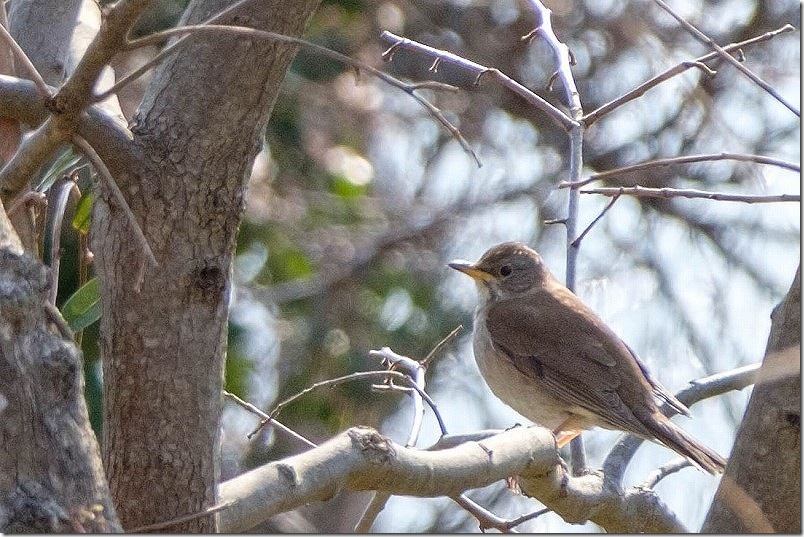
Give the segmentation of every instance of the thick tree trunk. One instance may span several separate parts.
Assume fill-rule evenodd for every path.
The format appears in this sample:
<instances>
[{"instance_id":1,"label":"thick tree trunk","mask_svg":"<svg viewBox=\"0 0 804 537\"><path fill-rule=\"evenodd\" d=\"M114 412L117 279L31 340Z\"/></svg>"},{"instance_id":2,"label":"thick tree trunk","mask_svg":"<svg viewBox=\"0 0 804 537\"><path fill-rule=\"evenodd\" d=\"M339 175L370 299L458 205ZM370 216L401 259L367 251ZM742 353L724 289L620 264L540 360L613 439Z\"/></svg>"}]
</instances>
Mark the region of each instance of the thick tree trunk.
<instances>
[{"instance_id":1,"label":"thick tree trunk","mask_svg":"<svg viewBox=\"0 0 804 537\"><path fill-rule=\"evenodd\" d=\"M215 503L219 460L219 424L233 250L251 163L259 148L262 132L295 49L286 45L219 34L192 37L157 70L135 120L133 146L142 156L141 162L124 162L111 155L103 155L137 218L160 265L146 268L139 286L139 268L146 262L123 216L103 187L95 204L92 244L102 288L101 348L104 376L104 431L105 467L124 528L161 522L209 508ZM262 2L222 21L299 36L318 2L276 1ZM200 22L229 4L221 1L193 2L183 20L187 23ZM177 532L202 532L215 530L214 517L205 517L168 528Z\"/></svg>"},{"instance_id":2,"label":"thick tree trunk","mask_svg":"<svg viewBox=\"0 0 804 537\"><path fill-rule=\"evenodd\" d=\"M0 203L0 531L13 533L90 532L121 531L102 469L99 448L90 424L84 398L81 356L57 310L48 302L49 280L47 268L30 255L25 253Z\"/></svg>"},{"instance_id":3,"label":"thick tree trunk","mask_svg":"<svg viewBox=\"0 0 804 537\"><path fill-rule=\"evenodd\" d=\"M743 533L772 532L801 534L801 433L800 428L801 390L800 359L801 337L801 286L800 268L784 301L772 313L773 322L763 365L759 373L726 470L702 529L706 533Z\"/></svg>"}]
</instances>

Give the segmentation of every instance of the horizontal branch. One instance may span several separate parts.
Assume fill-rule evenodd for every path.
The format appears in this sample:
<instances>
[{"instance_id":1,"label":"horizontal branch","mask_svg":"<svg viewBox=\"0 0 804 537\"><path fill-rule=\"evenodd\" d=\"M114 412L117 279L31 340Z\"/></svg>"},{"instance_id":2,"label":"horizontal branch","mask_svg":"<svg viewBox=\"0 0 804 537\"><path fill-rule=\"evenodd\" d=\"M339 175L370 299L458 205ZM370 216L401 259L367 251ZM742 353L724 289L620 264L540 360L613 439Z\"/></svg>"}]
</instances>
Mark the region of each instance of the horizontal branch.
<instances>
[{"instance_id":1,"label":"horizontal branch","mask_svg":"<svg viewBox=\"0 0 804 537\"><path fill-rule=\"evenodd\" d=\"M450 449L435 451L406 448L382 436L372 428L355 427L304 453L261 466L223 483L219 490L220 502L230 506L220 513L219 529L223 532L242 532L276 514L316 501L325 501L333 497L341 488L356 491L373 490L420 497L454 497L466 490L485 486L517 474L521 488L570 522L592 520L611 532L645 531L650 532L683 531L682 527L654 493L634 488L624 492L603 486L603 477L597 473L571 478L558 456L553 435L549 430L539 427L516 428L477 442L468 442Z\"/></svg>"},{"instance_id":2,"label":"horizontal branch","mask_svg":"<svg viewBox=\"0 0 804 537\"><path fill-rule=\"evenodd\" d=\"M730 160L772 165L800 173L801 167L797 163L760 155L722 152L718 153L682 156L651 160L632 165L617 168L593 174L581 181L570 182L566 181L559 184L557 188L574 188L581 187L593 182L611 177L658 167L664 167L674 165L726 160Z\"/></svg>"},{"instance_id":3,"label":"horizontal branch","mask_svg":"<svg viewBox=\"0 0 804 537\"><path fill-rule=\"evenodd\" d=\"M765 195L732 194L691 189L657 188L636 187L602 188L580 190L580 194L597 194L605 196L614 196L629 195L635 197L672 199L670 198L696 198L720 201L734 201L748 203L800 202L801 196L792 194Z\"/></svg>"}]
</instances>

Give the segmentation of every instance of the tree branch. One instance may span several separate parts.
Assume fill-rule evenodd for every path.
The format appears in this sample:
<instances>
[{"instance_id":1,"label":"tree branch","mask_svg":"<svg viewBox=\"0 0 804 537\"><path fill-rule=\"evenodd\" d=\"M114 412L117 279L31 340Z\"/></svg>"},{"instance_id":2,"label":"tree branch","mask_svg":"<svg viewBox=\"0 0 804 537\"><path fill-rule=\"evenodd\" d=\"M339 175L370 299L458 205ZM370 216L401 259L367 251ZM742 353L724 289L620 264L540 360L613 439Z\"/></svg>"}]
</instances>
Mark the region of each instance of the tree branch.
<instances>
[{"instance_id":1,"label":"tree branch","mask_svg":"<svg viewBox=\"0 0 804 537\"><path fill-rule=\"evenodd\" d=\"M44 99L50 98L52 94L50 89L36 68L20 46L7 30L4 25L0 24L0 37L9 47L15 56L36 86L40 97Z\"/></svg>"},{"instance_id":2,"label":"tree branch","mask_svg":"<svg viewBox=\"0 0 804 537\"><path fill-rule=\"evenodd\" d=\"M355 427L344 432L315 449L257 468L223 483L220 488L220 501L231 506L220 513L220 531L237 532L246 530L275 514L312 502L329 500L341 487L351 490L375 490L420 497L457 496L466 490L483 486L516 474L522 488L570 522L594 521L611 532L640 531L655 532L680 531L684 529L653 492L637 489L622 492L604 487L602 478L598 473L572 478L560 462L552 433L541 427L515 428L479 442L470 442L444 451L424 451L403 447L365 427Z\"/></svg>"},{"instance_id":3,"label":"tree branch","mask_svg":"<svg viewBox=\"0 0 804 537\"><path fill-rule=\"evenodd\" d=\"M503 86L524 99L530 104L543 111L557 124L566 130L574 126L578 123L559 109L537 95L529 89L497 69L487 67L446 51L434 48L403 37L398 36L388 31L383 31L380 39L390 44L390 48L385 51L383 57L390 60L397 49L408 49L423 54L432 58L431 71L436 70L439 63L447 63L455 65L473 75L475 79L475 84L479 84L480 80L485 77L491 77Z\"/></svg>"},{"instance_id":4,"label":"tree branch","mask_svg":"<svg viewBox=\"0 0 804 537\"><path fill-rule=\"evenodd\" d=\"M642 170L673 165L725 160L746 161L772 165L800 173L801 169L799 164L792 162L760 155L721 152L720 153L692 155L651 160L633 165L621 167L593 174L581 181L560 183L557 188L581 187L595 181L606 179L613 176L622 175Z\"/></svg>"},{"instance_id":5,"label":"tree branch","mask_svg":"<svg viewBox=\"0 0 804 537\"><path fill-rule=\"evenodd\" d=\"M780 95L775 89L732 56L723 48L689 22L679 15L662 0L654 0L655 3L668 13L675 19L690 33L697 39L707 45L716 50L719 56L736 68L772 96L796 115L800 117L800 111Z\"/></svg>"},{"instance_id":6,"label":"tree branch","mask_svg":"<svg viewBox=\"0 0 804 537\"><path fill-rule=\"evenodd\" d=\"M366 63L325 47L300 38L247 27L231 25L206 24L188 25L159 32L155 34L143 37L129 43L128 48L135 48L161 42L173 36L210 33L215 35L225 33L261 39L267 39L296 45L310 49L317 53L364 71L403 91L412 97L458 141L462 148L473 157L479 167L481 162L458 128L449 121L438 108L415 92L421 88L456 89L450 85L416 84L407 84L384 72ZM111 91L116 90L143 73L154 64L166 57L167 53L175 51L178 43L174 44L107 91L94 97L99 100L105 98Z\"/></svg>"},{"instance_id":7,"label":"tree branch","mask_svg":"<svg viewBox=\"0 0 804 537\"><path fill-rule=\"evenodd\" d=\"M692 61L685 61L648 80L634 89L585 115L582 120L588 127L604 116L621 106L640 97L653 88L665 81L692 68L700 68L706 62L721 55L716 51L700 57ZM741 42L728 45L722 48L726 53L738 50L746 46L771 39L780 34L796 30L792 25L788 24L780 28Z\"/></svg>"},{"instance_id":8,"label":"tree branch","mask_svg":"<svg viewBox=\"0 0 804 537\"><path fill-rule=\"evenodd\" d=\"M692 189L658 188L648 188L636 186L634 187L600 188L584 190L579 191L583 194L598 194L606 196L616 196L629 195L635 197L660 198L667 199L683 197L684 198L692 198L709 199L719 201L732 201L748 203L801 202L801 196L792 194L764 195L733 194Z\"/></svg>"}]
</instances>

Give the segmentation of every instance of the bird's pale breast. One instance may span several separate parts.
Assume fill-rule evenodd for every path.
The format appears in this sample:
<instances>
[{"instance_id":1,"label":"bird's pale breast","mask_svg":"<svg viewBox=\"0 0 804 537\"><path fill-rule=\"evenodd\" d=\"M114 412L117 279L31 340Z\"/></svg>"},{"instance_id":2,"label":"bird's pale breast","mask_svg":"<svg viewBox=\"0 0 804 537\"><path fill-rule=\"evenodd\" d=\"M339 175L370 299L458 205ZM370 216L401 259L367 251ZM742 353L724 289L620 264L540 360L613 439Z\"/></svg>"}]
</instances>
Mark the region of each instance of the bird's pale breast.
<instances>
[{"instance_id":1,"label":"bird's pale breast","mask_svg":"<svg viewBox=\"0 0 804 537\"><path fill-rule=\"evenodd\" d=\"M527 376L518 370L505 355L493 345L484 320L485 316L483 308L479 308L475 316L473 345L475 358L481 373L494 394L506 404L530 420L537 424L554 430L576 413L573 408L551 396L540 384L538 380Z\"/></svg>"}]
</instances>

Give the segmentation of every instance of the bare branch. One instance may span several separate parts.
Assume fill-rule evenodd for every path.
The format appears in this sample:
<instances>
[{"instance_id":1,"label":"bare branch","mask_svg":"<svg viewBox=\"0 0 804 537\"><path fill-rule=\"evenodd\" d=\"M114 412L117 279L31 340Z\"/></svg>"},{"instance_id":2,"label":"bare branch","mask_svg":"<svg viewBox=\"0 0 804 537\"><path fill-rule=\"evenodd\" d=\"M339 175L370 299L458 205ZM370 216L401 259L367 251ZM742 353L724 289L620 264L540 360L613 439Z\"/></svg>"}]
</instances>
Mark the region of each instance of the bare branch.
<instances>
[{"instance_id":1,"label":"bare branch","mask_svg":"<svg viewBox=\"0 0 804 537\"><path fill-rule=\"evenodd\" d=\"M567 474L556 453L554 437L550 431L541 427L515 428L480 442L470 442L451 449L433 452L406 448L391 441L370 428L355 427L335 437L313 450L259 467L221 484L219 491L221 502L232 502L220 515L220 529L224 532L243 531L278 513L315 501L328 499L342 488L353 490L375 490L418 497L457 496L469 489L482 487L512 475L518 475L520 486L570 523L590 519L611 532L654 532L683 531L683 527L653 492L633 488L624 493L603 486L602 477L597 473L574 478Z\"/></svg>"},{"instance_id":2,"label":"bare branch","mask_svg":"<svg viewBox=\"0 0 804 537\"><path fill-rule=\"evenodd\" d=\"M720 57L724 59L736 68L796 115L800 117L800 111L794 106L782 97L773 87L758 76L732 56L722 47L674 11L662 0L654 0L654 2L667 12L675 19L690 33L697 39L716 50Z\"/></svg>"},{"instance_id":3,"label":"bare branch","mask_svg":"<svg viewBox=\"0 0 804 537\"><path fill-rule=\"evenodd\" d=\"M651 160L646 162L605 171L590 175L587 179L575 182L561 182L557 188L581 187L598 180L602 180L613 176L622 175L642 170L673 165L725 160L745 161L771 165L797 172L801 171L799 164L792 162L760 155L721 152L721 153L693 155Z\"/></svg>"},{"instance_id":4,"label":"bare branch","mask_svg":"<svg viewBox=\"0 0 804 537\"><path fill-rule=\"evenodd\" d=\"M229 507L229 503L224 502L195 513L192 513L174 518L170 520L165 521L133 528L127 528L126 533L140 533L151 532L170 527L203 517L208 516L223 510Z\"/></svg>"},{"instance_id":5,"label":"bare branch","mask_svg":"<svg viewBox=\"0 0 804 537\"><path fill-rule=\"evenodd\" d=\"M76 121L80 113L91 101L93 88L101 72L115 55L125 48L126 35L144 9L148 6L151 0L123 0L113 4L105 14L104 21L97 34L88 47L72 74L60 89L53 100L55 108L60 112L60 123L68 125Z\"/></svg>"},{"instance_id":6,"label":"bare branch","mask_svg":"<svg viewBox=\"0 0 804 537\"><path fill-rule=\"evenodd\" d=\"M171 37L189 34L200 34L209 33L215 35L223 33L261 39L268 39L296 45L310 49L317 53L351 66L368 73L405 92L413 98L456 139L463 149L472 156L479 167L481 162L458 128L449 121L437 107L415 92L424 86L416 84L407 84L384 72L366 63L320 45L298 38L242 26L202 24L185 26L169 29L129 42L129 49L159 43ZM174 46L169 47L125 79L127 83L146 71L170 52L176 51ZM104 98L112 91L117 91L122 85L122 80L107 91L94 97L97 101ZM426 87L432 89L436 87L429 83ZM447 85L439 85L438 89L444 89Z\"/></svg>"},{"instance_id":7,"label":"bare branch","mask_svg":"<svg viewBox=\"0 0 804 537\"><path fill-rule=\"evenodd\" d=\"M383 31L380 38L391 45L382 56L387 59L392 58L395 51L399 49L408 49L424 54L433 58L433 65L436 66L440 63L449 63L457 66L474 75L477 85L482 78L491 77L503 86L524 99L530 104L543 111L560 126L565 129L576 126L577 122L518 82L496 69L487 67L446 51L428 46L409 39L398 36L388 31Z\"/></svg>"},{"instance_id":8,"label":"bare branch","mask_svg":"<svg viewBox=\"0 0 804 537\"><path fill-rule=\"evenodd\" d=\"M620 197L619 195L617 196L613 196L611 200L601 212L573 242L572 244L577 247L583 239L593 227L611 208L617 201Z\"/></svg>"},{"instance_id":9,"label":"bare branch","mask_svg":"<svg viewBox=\"0 0 804 537\"><path fill-rule=\"evenodd\" d=\"M277 420L270 417L254 405L243 400L234 394L224 390L223 395L227 397L248 411L269 422L275 427L310 447L314 449L318 445L292 429L286 426Z\"/></svg>"},{"instance_id":10,"label":"bare branch","mask_svg":"<svg viewBox=\"0 0 804 537\"><path fill-rule=\"evenodd\" d=\"M175 52L178 48L185 40L190 38L190 35L183 35L174 42L165 47L155 56L135 70L121 78L104 92L94 95L92 101L99 102L104 100L116 93L123 87L137 79L171 53ZM239 0L201 23L202 25L211 24L221 19L229 13L254 0ZM129 40L125 43L125 50L133 50L142 46L140 39L144 39L151 36L145 36L144 38Z\"/></svg>"},{"instance_id":11,"label":"bare branch","mask_svg":"<svg viewBox=\"0 0 804 537\"><path fill-rule=\"evenodd\" d=\"M425 383L425 376L427 365L425 360L420 362L393 352L388 346L381 349L368 351L370 356L381 358L382 364L390 370L397 370L401 368L412 380L418 390L411 392L414 403L414 416L406 446L410 447L416 444L422 426L424 411L421 394L424 393ZM369 531L376 518L385 506L392 494L385 492L376 492L374 496L362 515L355 527L355 533L365 533ZM442 431L442 435L446 433L446 427L437 408L432 406ZM430 359L439 347L459 330L455 329L447 338L442 339L428 355ZM389 384L393 383L389 380Z\"/></svg>"},{"instance_id":12,"label":"bare branch","mask_svg":"<svg viewBox=\"0 0 804 537\"><path fill-rule=\"evenodd\" d=\"M581 119L588 127L605 115L626 103L636 99L663 82L691 68L698 68L711 75L712 71L703 69L704 63L719 56L720 52L713 52L691 61L682 62L645 82L634 89L587 114ZM723 50L727 52L738 51L742 48L760 42L767 41L780 34L796 30L792 25L788 24L780 28L741 42L724 46Z\"/></svg>"},{"instance_id":13,"label":"bare branch","mask_svg":"<svg viewBox=\"0 0 804 537\"><path fill-rule=\"evenodd\" d=\"M74 133L72 140L76 146L88 159L96 170L98 174L106 183L113 195L115 200L126 216L132 231L144 254L149 263L155 267L159 265L143 232L120 189L116 182L103 161L91 145L85 139ZM135 283L135 290L138 290L144 276L144 266L140 268L138 280Z\"/></svg>"},{"instance_id":14,"label":"bare branch","mask_svg":"<svg viewBox=\"0 0 804 537\"><path fill-rule=\"evenodd\" d=\"M46 160L52 156L62 143L66 140L65 135L57 126L53 118L49 118L29 136L25 138L13 157L0 172L0 197L4 204L9 204L25 189L32 177L36 175Z\"/></svg>"},{"instance_id":15,"label":"bare branch","mask_svg":"<svg viewBox=\"0 0 804 537\"><path fill-rule=\"evenodd\" d=\"M4 25L0 23L0 37L9 47L36 86L38 93L42 99L49 99L51 95L50 89L41 75L23 50L16 41L10 34Z\"/></svg>"},{"instance_id":16,"label":"bare branch","mask_svg":"<svg viewBox=\"0 0 804 537\"><path fill-rule=\"evenodd\" d=\"M627 195L637 197L659 198L668 199L681 197L686 198L692 198L709 199L719 201L732 201L750 203L800 202L801 196L792 194L768 195L753 195L713 192L691 189L657 188L648 188L636 186L632 187L599 188L579 191L583 194L598 194L606 196L616 196Z\"/></svg>"},{"instance_id":17,"label":"bare branch","mask_svg":"<svg viewBox=\"0 0 804 537\"><path fill-rule=\"evenodd\" d=\"M648 476L641 486L647 489L654 489L657 484L664 478L677 472L684 468L692 466L690 461L682 457L679 457L668 462L650 474Z\"/></svg>"},{"instance_id":18,"label":"bare branch","mask_svg":"<svg viewBox=\"0 0 804 537\"><path fill-rule=\"evenodd\" d=\"M390 493L423 497L454 496L467 489L481 487L511 475L550 475L554 468L560 468L552 434L544 428L516 428L478 443L472 442L451 449L431 452L403 447L365 427L354 427L333 438L314 450L262 466L223 483L220 487L220 502L233 502L230 508L221 513L220 528L222 532L237 532L249 528L273 515L313 501L328 499L339 489L384 491Z\"/></svg>"},{"instance_id":19,"label":"bare branch","mask_svg":"<svg viewBox=\"0 0 804 537\"><path fill-rule=\"evenodd\" d=\"M379 377L380 378L395 378L407 383L421 395L431 408L435 409L435 404L431 398L424 392L420 390L413 380L409 376L397 371L368 371L366 372L357 372L343 376L318 382L278 403L268 415L269 419L273 420L282 410L286 406L303 396L313 391L323 387L334 386L348 381ZM265 418L256 429L249 434L249 438L255 434L269 422Z\"/></svg>"},{"instance_id":20,"label":"bare branch","mask_svg":"<svg viewBox=\"0 0 804 537\"><path fill-rule=\"evenodd\" d=\"M452 497L453 502L454 501L478 520L481 531L485 532L485 530L491 528L503 532L513 532L507 521L504 519L495 515L463 494Z\"/></svg>"},{"instance_id":21,"label":"bare branch","mask_svg":"<svg viewBox=\"0 0 804 537\"><path fill-rule=\"evenodd\" d=\"M553 51L555 57L556 71L556 77L561 80L565 91L565 95L573 118L578 119L582 114L582 110L579 93L571 71L572 59L569 48L557 38L552 27L551 17L552 12L538 0L528 0L538 17L537 27L523 39L531 39L537 34L542 37Z\"/></svg>"},{"instance_id":22,"label":"bare branch","mask_svg":"<svg viewBox=\"0 0 804 537\"><path fill-rule=\"evenodd\" d=\"M51 281L49 293L49 300L51 304L55 305L58 291L60 258L61 260L61 230L64 214L71 194L75 194L75 197L80 197L80 191L74 179L70 177L64 177L56 184L56 197L52 214L53 216L48 220L51 227L50 240L50 249L49 276Z\"/></svg>"},{"instance_id":23,"label":"bare branch","mask_svg":"<svg viewBox=\"0 0 804 537\"><path fill-rule=\"evenodd\" d=\"M558 39L553 30L551 20L551 11L538 0L529 0L531 5L535 11L538 19L538 26L531 34L539 33L553 51L557 77L561 79L574 123L569 129L569 181L574 182L580 179L583 167L583 145L585 125L579 121L583 114L583 109L571 69L571 64L574 63L568 47ZM580 241L577 237L577 223L580 198L578 190L574 187L569 194L567 216L563 221L566 229L567 246L566 251L566 270L565 283L568 289L575 291L577 259ZM578 476L585 472L587 465L583 441L580 436L576 436L570 444L573 475Z\"/></svg>"}]
</instances>

